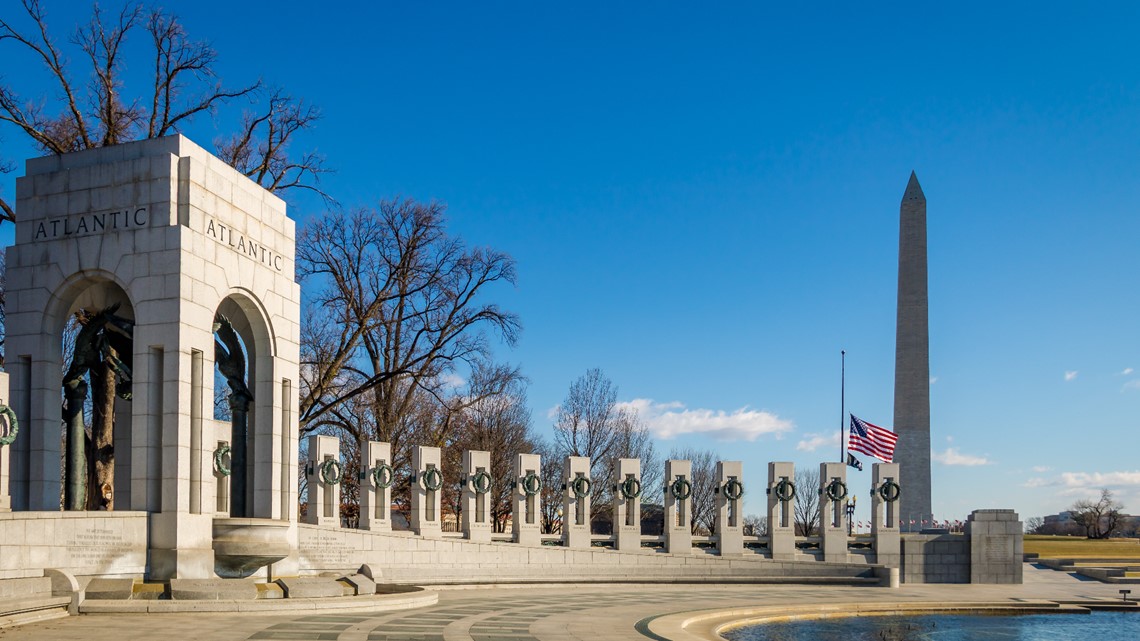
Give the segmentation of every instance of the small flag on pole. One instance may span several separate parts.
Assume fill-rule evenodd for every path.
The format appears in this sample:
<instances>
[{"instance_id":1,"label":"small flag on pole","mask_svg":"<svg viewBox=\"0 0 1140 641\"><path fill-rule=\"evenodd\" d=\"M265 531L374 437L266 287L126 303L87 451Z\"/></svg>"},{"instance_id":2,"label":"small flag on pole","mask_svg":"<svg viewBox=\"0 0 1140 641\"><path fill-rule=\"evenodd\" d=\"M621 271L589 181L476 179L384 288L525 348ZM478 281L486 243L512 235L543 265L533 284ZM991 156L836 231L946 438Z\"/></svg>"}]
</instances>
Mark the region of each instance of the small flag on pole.
<instances>
[{"instance_id":1,"label":"small flag on pole","mask_svg":"<svg viewBox=\"0 0 1140 641\"><path fill-rule=\"evenodd\" d=\"M864 470L863 469L863 464L855 457L849 452L847 454L847 460L846 462L847 466L852 467L860 471Z\"/></svg>"},{"instance_id":2,"label":"small flag on pole","mask_svg":"<svg viewBox=\"0 0 1140 641\"><path fill-rule=\"evenodd\" d=\"M891 431L866 422L856 417L852 413L848 443L848 449L869 455L888 463L893 462L893 454L898 435Z\"/></svg>"}]
</instances>

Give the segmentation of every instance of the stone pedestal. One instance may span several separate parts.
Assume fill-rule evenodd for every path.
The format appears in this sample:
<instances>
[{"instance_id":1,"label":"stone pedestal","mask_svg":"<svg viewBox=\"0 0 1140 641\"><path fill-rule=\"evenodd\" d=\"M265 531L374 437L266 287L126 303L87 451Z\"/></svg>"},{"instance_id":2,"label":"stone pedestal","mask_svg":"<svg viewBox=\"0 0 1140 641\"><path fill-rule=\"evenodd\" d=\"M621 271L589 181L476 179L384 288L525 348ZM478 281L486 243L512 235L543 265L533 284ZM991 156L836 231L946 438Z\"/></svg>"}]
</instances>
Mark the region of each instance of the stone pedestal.
<instances>
[{"instance_id":1,"label":"stone pedestal","mask_svg":"<svg viewBox=\"0 0 1140 641\"><path fill-rule=\"evenodd\" d=\"M716 482L715 501L716 505L715 530L718 537L718 551L721 556L741 555L743 551L743 517L741 513L743 502L742 463L738 461L717 461L715 474Z\"/></svg>"},{"instance_id":2,"label":"stone pedestal","mask_svg":"<svg viewBox=\"0 0 1140 641\"><path fill-rule=\"evenodd\" d=\"M845 508L848 495L846 484L846 463L820 463L820 486L819 490L821 548L824 562L846 563L848 536ZM829 496L828 487L838 488L842 496L835 499Z\"/></svg>"},{"instance_id":3,"label":"stone pedestal","mask_svg":"<svg viewBox=\"0 0 1140 641\"><path fill-rule=\"evenodd\" d=\"M167 513L153 513L148 515L148 557L146 578L150 580L211 578L215 576L215 563L213 546L213 515Z\"/></svg>"},{"instance_id":4,"label":"stone pedestal","mask_svg":"<svg viewBox=\"0 0 1140 641\"><path fill-rule=\"evenodd\" d=\"M816 488L794 488L794 464L790 462L770 462L768 466L767 508L767 521L770 555L773 560L784 561L793 560L796 554L795 541L794 500L794 492L803 491L816 491ZM793 495L782 501L780 494L781 490Z\"/></svg>"},{"instance_id":5,"label":"stone pedestal","mask_svg":"<svg viewBox=\"0 0 1140 641\"><path fill-rule=\"evenodd\" d=\"M976 584L1020 584L1023 580L1023 525L1016 512L1010 509L985 509L973 511L968 517L966 534L970 542L970 582Z\"/></svg>"},{"instance_id":6,"label":"stone pedestal","mask_svg":"<svg viewBox=\"0 0 1140 641\"><path fill-rule=\"evenodd\" d=\"M620 458L618 462L613 491L613 531L615 538L615 549L622 551L636 551L641 549L641 518L640 511L642 486L641 481L640 459Z\"/></svg>"},{"instance_id":7,"label":"stone pedestal","mask_svg":"<svg viewBox=\"0 0 1140 641\"><path fill-rule=\"evenodd\" d=\"M588 549L591 545L591 515L590 510L592 489L592 481L590 477L590 458L571 456L565 459L563 475L563 543L566 548Z\"/></svg>"},{"instance_id":8,"label":"stone pedestal","mask_svg":"<svg viewBox=\"0 0 1140 641\"><path fill-rule=\"evenodd\" d=\"M391 486L395 480L395 473L392 467L391 444L386 442L368 441L366 451L361 453L360 468L366 476L360 482L360 501L359 528L372 531L391 532Z\"/></svg>"},{"instance_id":9,"label":"stone pedestal","mask_svg":"<svg viewBox=\"0 0 1140 641\"><path fill-rule=\"evenodd\" d=\"M491 454L487 451L469 451L463 451L463 468L464 482L462 502L462 526L465 537L470 540L478 542L490 542L492 533L491 514L492 481L491 470Z\"/></svg>"},{"instance_id":10,"label":"stone pedestal","mask_svg":"<svg viewBox=\"0 0 1140 641\"><path fill-rule=\"evenodd\" d=\"M11 450L10 445L0 446L0 512L6 512L11 511L11 500L9 486ZM0 371L0 405L10 407L8 374ZM19 424L17 419L14 425L10 418L3 418L4 425L0 429L4 434L8 434L14 429L18 429Z\"/></svg>"},{"instance_id":11,"label":"stone pedestal","mask_svg":"<svg viewBox=\"0 0 1140 641\"><path fill-rule=\"evenodd\" d=\"M540 454L516 454L514 466L514 486L512 492L513 501L512 524L512 534L515 542L527 546L541 546L541 502L542 490L541 477L542 471Z\"/></svg>"},{"instance_id":12,"label":"stone pedestal","mask_svg":"<svg viewBox=\"0 0 1140 641\"><path fill-rule=\"evenodd\" d=\"M875 463L872 467L871 518L871 532L873 536L876 564L899 567L901 562L901 537L899 523L899 498L901 498L901 488L898 484L899 480L899 464Z\"/></svg>"},{"instance_id":13,"label":"stone pedestal","mask_svg":"<svg viewBox=\"0 0 1140 641\"><path fill-rule=\"evenodd\" d=\"M415 446L413 453L414 480L412 490L411 527L416 534L428 538L441 538L442 533L441 514L441 492L444 481L441 468L441 455L440 448L435 447Z\"/></svg>"},{"instance_id":14,"label":"stone pedestal","mask_svg":"<svg viewBox=\"0 0 1140 641\"><path fill-rule=\"evenodd\" d=\"M667 552L673 554L692 554L691 507L691 495L692 485L691 460L666 460L665 467L664 513L664 533Z\"/></svg>"},{"instance_id":15,"label":"stone pedestal","mask_svg":"<svg viewBox=\"0 0 1140 641\"><path fill-rule=\"evenodd\" d=\"M339 527L341 523L340 516L340 485L343 469L340 464L339 438L321 435L308 436L308 459L306 468L308 487L308 505L305 519L306 523Z\"/></svg>"}]
</instances>

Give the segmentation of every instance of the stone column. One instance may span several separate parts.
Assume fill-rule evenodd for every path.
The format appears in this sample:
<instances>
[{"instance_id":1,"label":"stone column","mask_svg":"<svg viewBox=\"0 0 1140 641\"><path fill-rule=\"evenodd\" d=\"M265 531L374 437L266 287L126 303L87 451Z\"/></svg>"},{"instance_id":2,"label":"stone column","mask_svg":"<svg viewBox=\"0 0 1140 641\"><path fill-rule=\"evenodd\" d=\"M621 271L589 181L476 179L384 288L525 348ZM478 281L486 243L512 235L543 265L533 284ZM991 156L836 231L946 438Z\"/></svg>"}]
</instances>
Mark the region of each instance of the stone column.
<instances>
[{"instance_id":1,"label":"stone column","mask_svg":"<svg viewBox=\"0 0 1140 641\"><path fill-rule=\"evenodd\" d=\"M899 464L875 463L872 468L871 514L872 524L871 528L877 564L895 567L900 567L901 559L901 539L899 523L898 499L901 499L901 487L898 483L899 475ZM893 496L894 500L885 500Z\"/></svg>"},{"instance_id":2,"label":"stone column","mask_svg":"<svg viewBox=\"0 0 1140 641\"><path fill-rule=\"evenodd\" d=\"M11 511L10 478L11 444L4 446L0 446L0 512L6 512ZM0 372L0 405L12 408L9 394L9 375L5 372ZM6 421L6 434L10 434L14 430L18 430L19 422L8 417Z\"/></svg>"},{"instance_id":3,"label":"stone column","mask_svg":"<svg viewBox=\"0 0 1140 641\"><path fill-rule=\"evenodd\" d=\"M847 563L848 535L846 521L845 508L848 492L846 485L846 463L820 463L820 485L819 492L821 548L824 562ZM837 494L835 500L829 496L829 487Z\"/></svg>"},{"instance_id":4,"label":"stone column","mask_svg":"<svg viewBox=\"0 0 1140 641\"><path fill-rule=\"evenodd\" d=\"M306 471L308 482L308 507L305 519L306 523L339 527L341 523L340 518L340 485L343 470L340 464L339 438L321 435L308 436L308 460Z\"/></svg>"},{"instance_id":5,"label":"stone column","mask_svg":"<svg viewBox=\"0 0 1140 641\"><path fill-rule=\"evenodd\" d=\"M929 356L926 200L916 175L912 172L900 206L900 221L894 402L894 429L899 436L894 460L900 461L900 485L907 489L900 501L900 518L902 522L915 521L915 530L921 529L922 521L932 519L931 496Z\"/></svg>"},{"instance_id":6,"label":"stone column","mask_svg":"<svg viewBox=\"0 0 1140 641\"><path fill-rule=\"evenodd\" d=\"M664 529L666 552L673 554L692 554L691 509L691 461L670 459L665 462Z\"/></svg>"},{"instance_id":7,"label":"stone column","mask_svg":"<svg viewBox=\"0 0 1140 641\"><path fill-rule=\"evenodd\" d=\"M391 444L386 442L368 441L366 451L361 453L360 469L367 475L360 481L360 505L359 528L372 531L391 532L391 486L395 479L395 474L392 468Z\"/></svg>"},{"instance_id":8,"label":"stone column","mask_svg":"<svg viewBox=\"0 0 1140 641\"><path fill-rule=\"evenodd\" d=\"M796 557L794 510L794 493L801 491L816 491L815 488L794 488L794 464L790 462L768 462L768 485L767 490L768 500L767 521L770 555L773 560L782 561L792 560ZM784 496L787 500L781 498L781 492L785 492Z\"/></svg>"},{"instance_id":9,"label":"stone column","mask_svg":"<svg viewBox=\"0 0 1140 641\"><path fill-rule=\"evenodd\" d=\"M463 452L463 472L464 476L462 518L463 531L467 539L478 542L490 542L492 533L491 514L491 494L492 486L491 465L491 454L487 451L474 451L468 450Z\"/></svg>"},{"instance_id":10,"label":"stone column","mask_svg":"<svg viewBox=\"0 0 1140 641\"><path fill-rule=\"evenodd\" d=\"M973 511L968 517L966 534L970 542L970 582L976 584L1021 584L1023 580L1023 525L1015 511L1011 509L984 509Z\"/></svg>"},{"instance_id":11,"label":"stone column","mask_svg":"<svg viewBox=\"0 0 1140 641\"><path fill-rule=\"evenodd\" d=\"M563 484L563 547L586 549L590 548L591 522L590 508L592 489L592 481L590 477L590 457L568 456L564 464Z\"/></svg>"},{"instance_id":12,"label":"stone column","mask_svg":"<svg viewBox=\"0 0 1140 641\"><path fill-rule=\"evenodd\" d=\"M525 546L541 546L541 492L542 488L541 477L542 470L540 454L516 454L514 469L512 531L514 541Z\"/></svg>"},{"instance_id":13,"label":"stone column","mask_svg":"<svg viewBox=\"0 0 1140 641\"><path fill-rule=\"evenodd\" d=\"M412 490L411 527L415 533L426 538L442 538L441 516L441 491L444 483L441 467L441 453L438 447L415 446L413 453L414 480Z\"/></svg>"},{"instance_id":14,"label":"stone column","mask_svg":"<svg viewBox=\"0 0 1140 641\"><path fill-rule=\"evenodd\" d=\"M718 461L716 465L716 477L715 501L716 505L715 528L718 539L718 553L722 556L743 555L743 519L741 512L743 502L742 463L738 461Z\"/></svg>"},{"instance_id":15,"label":"stone column","mask_svg":"<svg viewBox=\"0 0 1140 641\"><path fill-rule=\"evenodd\" d=\"M635 458L620 458L618 462L616 478L614 480L613 531L615 538L615 549L622 551L639 551L641 547L640 495L642 490L641 483L640 460Z\"/></svg>"}]
</instances>

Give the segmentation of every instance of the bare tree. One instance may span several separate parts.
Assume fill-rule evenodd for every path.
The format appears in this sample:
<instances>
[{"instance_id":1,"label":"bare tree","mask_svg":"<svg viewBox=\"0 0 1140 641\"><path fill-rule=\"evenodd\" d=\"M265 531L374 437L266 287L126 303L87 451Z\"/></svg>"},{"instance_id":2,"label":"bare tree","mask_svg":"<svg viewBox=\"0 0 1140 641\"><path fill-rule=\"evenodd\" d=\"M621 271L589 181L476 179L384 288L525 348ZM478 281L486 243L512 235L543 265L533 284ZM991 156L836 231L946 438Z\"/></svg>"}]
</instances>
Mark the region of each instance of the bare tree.
<instances>
[{"instance_id":1,"label":"bare tree","mask_svg":"<svg viewBox=\"0 0 1140 641\"><path fill-rule=\"evenodd\" d=\"M4 361L6 337L6 252L0 252L0 367L3 367Z\"/></svg>"},{"instance_id":2,"label":"bare tree","mask_svg":"<svg viewBox=\"0 0 1140 641\"><path fill-rule=\"evenodd\" d=\"M601 369L593 368L572 382L565 400L558 407L555 425L555 443L563 456L583 456L591 458L591 476L597 479L605 461L614 449L623 432L631 427L632 421L627 412L617 406L617 388Z\"/></svg>"},{"instance_id":3,"label":"bare tree","mask_svg":"<svg viewBox=\"0 0 1140 641\"><path fill-rule=\"evenodd\" d=\"M1103 488L1097 500L1082 499L1075 502L1070 509L1074 521L1084 528L1089 539L1102 539L1109 538L1119 527L1122 515L1123 505L1114 498L1112 493L1108 488Z\"/></svg>"},{"instance_id":4,"label":"bare tree","mask_svg":"<svg viewBox=\"0 0 1140 641\"><path fill-rule=\"evenodd\" d=\"M820 485L820 478L818 468L807 467L796 470L795 475L796 492L794 502L794 518L796 534L802 536L816 536L821 521L819 489Z\"/></svg>"},{"instance_id":5,"label":"bare tree","mask_svg":"<svg viewBox=\"0 0 1140 641\"><path fill-rule=\"evenodd\" d=\"M11 207L4 199L2 193L0 193L0 223L7 221L15 223L15 212ZM0 174L10 173L15 170L15 165L11 161L0 156ZM3 301L0 299L0 308L2 308ZM0 144L4 140L0 138Z\"/></svg>"},{"instance_id":6,"label":"bare tree","mask_svg":"<svg viewBox=\"0 0 1140 641\"><path fill-rule=\"evenodd\" d=\"M302 188L316 192L330 202L330 197L318 187L320 176L328 172L323 163L323 157L314 152L306 152L298 157L289 154L289 143L298 132L311 128L320 117L319 110L301 100L292 98L279 88L269 92L266 110L260 114L246 113L242 120L241 130L228 138L214 141L219 156L242 173L270 191L278 191L294 188Z\"/></svg>"},{"instance_id":7,"label":"bare tree","mask_svg":"<svg viewBox=\"0 0 1140 641\"><path fill-rule=\"evenodd\" d=\"M591 494L592 521L598 521L600 530L612 519L613 481L616 475L619 458L638 458L641 465L642 503L660 499L663 470L649 429L639 418L635 410L620 406L617 401L617 386L598 368L593 368L572 382L565 399L558 407L554 428L555 436L547 455L561 467L563 459L568 456L584 456L590 458L593 487Z\"/></svg>"},{"instance_id":8,"label":"bare tree","mask_svg":"<svg viewBox=\"0 0 1140 641\"><path fill-rule=\"evenodd\" d=\"M526 399L525 380L517 376L509 378L505 389L500 389L500 379L484 370L481 381L473 381L462 403L455 401L449 407L460 406L448 420L452 425L449 439L443 450L445 468L456 470L457 483L446 487L444 497L450 501L457 519L462 515L462 488L467 479L458 479L463 451L468 450L489 451L491 456L492 483L490 493L490 515L494 532L503 532L512 511L512 491L514 454L534 452L536 440L531 430L531 418Z\"/></svg>"},{"instance_id":9,"label":"bare tree","mask_svg":"<svg viewBox=\"0 0 1140 641\"><path fill-rule=\"evenodd\" d=\"M461 365L473 366L489 357L488 329L510 345L515 342L520 326L517 316L481 299L489 287L501 281L514 284L514 261L505 254L484 248L469 249L445 231L444 205L403 200L381 202L377 209L363 209L348 213L334 211L303 229L298 244L298 269L303 282L315 292L310 322L317 326L306 330L302 347L302 379L300 405L301 434L306 434L326 424L349 424L342 412L349 401L367 403L376 438L389 442L424 395L439 399L438 383ZM427 430L428 442L443 445L447 436L439 430Z\"/></svg>"},{"instance_id":10,"label":"bare tree","mask_svg":"<svg viewBox=\"0 0 1140 641\"><path fill-rule=\"evenodd\" d=\"M663 464L657 452L655 442L648 428L634 411L622 412L621 423L609 455L600 462L599 481L592 497L592 510L596 515L601 514L607 519L613 507L613 485L616 480L619 459L638 459L640 463L641 502L659 502L662 496Z\"/></svg>"},{"instance_id":11,"label":"bare tree","mask_svg":"<svg viewBox=\"0 0 1140 641\"><path fill-rule=\"evenodd\" d=\"M1024 532L1027 534L1039 534L1044 525L1044 519L1041 517L1028 517L1024 523Z\"/></svg>"},{"instance_id":12,"label":"bare tree","mask_svg":"<svg viewBox=\"0 0 1140 641\"><path fill-rule=\"evenodd\" d=\"M749 514L744 517L743 522L743 534L746 536L758 536L767 531L767 517L754 514Z\"/></svg>"},{"instance_id":13,"label":"bare tree","mask_svg":"<svg viewBox=\"0 0 1140 641\"><path fill-rule=\"evenodd\" d=\"M108 14L95 3L90 21L75 28L68 42L78 50L88 72L74 74L69 66L69 57L52 36L45 9L41 0L21 0L29 24L22 28L9 19L0 18L0 43L11 43L44 63L55 92L26 101L11 85L0 82L0 120L26 135L44 152L58 154L177 133L197 115L214 113L218 107L237 97L254 98L263 87L260 81L230 89L217 80L214 68L218 53L205 41L191 40L178 18L162 9L132 2L125 4L118 13ZM218 144L219 156L273 192L295 187L314 189L319 176L326 171L321 157L309 152L297 158L289 156L288 145L297 133L311 127L319 113L278 90L270 91L264 114L246 116L240 133ZM148 58L126 54L129 37L142 30L150 44L151 84L133 93L126 90L127 61ZM14 221L16 213L10 204L0 198L0 220ZM48 105L59 105L56 112L48 112ZM86 82L76 82L75 77L88 78Z\"/></svg>"},{"instance_id":14,"label":"bare tree","mask_svg":"<svg viewBox=\"0 0 1140 641\"><path fill-rule=\"evenodd\" d=\"M397 200L381 202L377 208L345 212L336 209L302 229L298 245L298 270L303 282L313 293L301 332L300 434L341 431L360 448L370 439L391 443L394 469L398 472L393 491L397 512L407 512L412 444L441 447L459 457L460 428L472 419L468 413L522 381L518 368L494 364L489 359L491 334L512 345L521 327L516 316L482 300L487 290L496 282L514 283L514 262L508 255L485 248L467 249L460 239L447 235L443 204ZM444 505L454 511L458 506L457 488L451 484ZM457 389L452 382L459 373L468 373L467 389Z\"/></svg>"},{"instance_id":15,"label":"bare tree","mask_svg":"<svg viewBox=\"0 0 1140 641\"><path fill-rule=\"evenodd\" d=\"M541 455L541 473L542 489L540 495L542 499L541 522L543 533L560 533L562 529L562 515L563 499L561 486L563 469L563 459L560 455L560 450L557 445L549 441L540 441L538 450Z\"/></svg>"}]
</instances>

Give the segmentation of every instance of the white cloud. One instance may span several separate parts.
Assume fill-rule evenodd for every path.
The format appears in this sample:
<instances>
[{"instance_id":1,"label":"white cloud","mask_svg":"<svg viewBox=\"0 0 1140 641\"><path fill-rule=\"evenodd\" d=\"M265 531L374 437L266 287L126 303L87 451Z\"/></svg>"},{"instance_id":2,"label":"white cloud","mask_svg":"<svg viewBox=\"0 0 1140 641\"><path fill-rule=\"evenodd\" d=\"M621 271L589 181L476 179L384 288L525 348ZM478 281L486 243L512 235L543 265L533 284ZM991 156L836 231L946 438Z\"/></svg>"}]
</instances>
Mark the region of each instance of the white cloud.
<instances>
[{"instance_id":1,"label":"white cloud","mask_svg":"<svg viewBox=\"0 0 1140 641\"><path fill-rule=\"evenodd\" d=\"M552 420L552 421L557 419L559 410L561 405L555 405L547 410L546 415L547 419Z\"/></svg>"},{"instance_id":2,"label":"white cloud","mask_svg":"<svg viewBox=\"0 0 1140 641\"><path fill-rule=\"evenodd\" d=\"M1140 379L1135 379L1125 383L1122 388L1122 390L1140 390Z\"/></svg>"},{"instance_id":3,"label":"white cloud","mask_svg":"<svg viewBox=\"0 0 1140 641\"><path fill-rule=\"evenodd\" d=\"M1066 371L1064 374L1064 380L1067 382L1072 381L1078 376L1078 371L1072 370L1074 371Z\"/></svg>"},{"instance_id":4,"label":"white cloud","mask_svg":"<svg viewBox=\"0 0 1140 641\"><path fill-rule=\"evenodd\" d=\"M1136 471L1098 472L1089 473L1085 472L1065 472L1060 475L1061 482L1067 487L1074 488L1140 486L1140 470Z\"/></svg>"},{"instance_id":5,"label":"white cloud","mask_svg":"<svg viewBox=\"0 0 1140 641\"><path fill-rule=\"evenodd\" d=\"M938 376L931 376L929 380L929 382L931 385L935 384L938 380Z\"/></svg>"},{"instance_id":6,"label":"white cloud","mask_svg":"<svg viewBox=\"0 0 1140 641\"><path fill-rule=\"evenodd\" d=\"M1043 473L1051 471L1054 468L1047 466L1032 466L1032 471L1036 473Z\"/></svg>"},{"instance_id":7,"label":"white cloud","mask_svg":"<svg viewBox=\"0 0 1140 641\"><path fill-rule=\"evenodd\" d=\"M1120 375L1126 376L1132 374L1134 370L1133 369L1132 367L1127 367L1119 373L1121 374Z\"/></svg>"},{"instance_id":8,"label":"white cloud","mask_svg":"<svg viewBox=\"0 0 1140 641\"><path fill-rule=\"evenodd\" d=\"M466 380L461 376L452 372L441 375L438 379L441 385L448 388L457 389L466 385Z\"/></svg>"},{"instance_id":9,"label":"white cloud","mask_svg":"<svg viewBox=\"0 0 1140 641\"><path fill-rule=\"evenodd\" d=\"M944 465L953 466L964 466L969 467L987 465L991 463L987 458L970 455L961 453L957 448L949 447L943 452L932 452L932 458Z\"/></svg>"},{"instance_id":10,"label":"white cloud","mask_svg":"<svg viewBox=\"0 0 1140 641\"><path fill-rule=\"evenodd\" d=\"M1126 506L1140 497L1140 470L1134 471L1086 472L1064 472L1053 478L1032 478L1022 485L1028 488L1057 487L1056 494L1060 496L1081 497L1088 497L1098 494L1103 487L1113 490L1118 499L1125 500Z\"/></svg>"},{"instance_id":11,"label":"white cloud","mask_svg":"<svg viewBox=\"0 0 1140 641\"><path fill-rule=\"evenodd\" d=\"M823 435L811 433L805 434L805 439L798 442L796 446L796 451L813 452L825 446L832 447L839 445L839 435L837 432L830 435Z\"/></svg>"},{"instance_id":12,"label":"white cloud","mask_svg":"<svg viewBox=\"0 0 1140 641\"><path fill-rule=\"evenodd\" d=\"M656 437L663 439L671 439L684 434L702 434L719 441L754 440L765 435L779 436L793 429L793 423L767 411L750 409L745 407L732 411L705 409L689 409L679 402L657 403L651 399L635 399L631 401L619 403L619 407L634 409Z\"/></svg>"}]
</instances>

